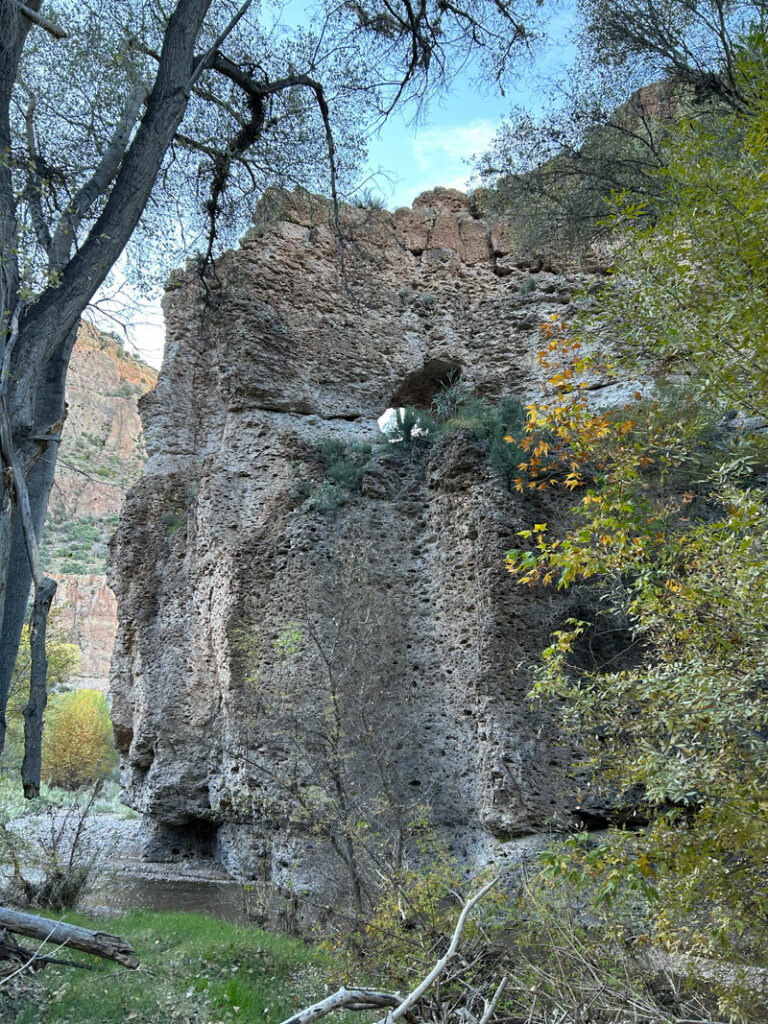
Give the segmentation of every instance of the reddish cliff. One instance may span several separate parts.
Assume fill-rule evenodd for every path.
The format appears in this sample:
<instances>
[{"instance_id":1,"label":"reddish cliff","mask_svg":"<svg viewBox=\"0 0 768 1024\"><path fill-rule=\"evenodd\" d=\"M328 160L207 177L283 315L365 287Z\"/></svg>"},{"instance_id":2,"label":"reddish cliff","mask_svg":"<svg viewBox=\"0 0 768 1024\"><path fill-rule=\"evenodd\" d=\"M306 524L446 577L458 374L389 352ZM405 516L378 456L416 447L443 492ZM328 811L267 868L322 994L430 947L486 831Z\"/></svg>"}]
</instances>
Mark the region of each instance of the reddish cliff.
<instances>
[{"instance_id":1,"label":"reddish cliff","mask_svg":"<svg viewBox=\"0 0 768 1024\"><path fill-rule=\"evenodd\" d=\"M127 352L115 339L84 323L81 327L70 366L67 385L68 416L65 423L54 488L51 495L42 548L44 564L60 580L56 603L60 623L82 652L81 674L73 680L74 684L107 690L110 658L116 630L116 601L104 578L106 546L114 528L127 489L139 478L145 459L142 427L137 407L138 399L155 385L157 372Z\"/></svg>"}]
</instances>

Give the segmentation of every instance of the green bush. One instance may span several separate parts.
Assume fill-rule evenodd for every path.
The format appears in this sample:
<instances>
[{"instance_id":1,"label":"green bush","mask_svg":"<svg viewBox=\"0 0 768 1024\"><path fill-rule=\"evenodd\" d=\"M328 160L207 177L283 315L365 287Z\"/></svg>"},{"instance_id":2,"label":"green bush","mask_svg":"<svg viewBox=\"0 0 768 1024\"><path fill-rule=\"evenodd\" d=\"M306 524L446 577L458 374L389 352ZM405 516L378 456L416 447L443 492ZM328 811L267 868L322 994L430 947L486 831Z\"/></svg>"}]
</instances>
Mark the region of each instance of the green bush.
<instances>
[{"instance_id":1,"label":"green bush","mask_svg":"<svg viewBox=\"0 0 768 1024\"><path fill-rule=\"evenodd\" d=\"M460 373L456 371L450 371L438 392L434 397L431 408L435 418L439 422L444 422L457 416L461 407L471 398L471 392Z\"/></svg>"},{"instance_id":2,"label":"green bush","mask_svg":"<svg viewBox=\"0 0 768 1024\"><path fill-rule=\"evenodd\" d=\"M331 463L326 470L326 479L335 485L352 493L359 493L363 477L365 473L365 467L357 464L353 460L343 459Z\"/></svg>"},{"instance_id":3,"label":"green bush","mask_svg":"<svg viewBox=\"0 0 768 1024\"><path fill-rule=\"evenodd\" d=\"M490 405L482 399L471 395L461 379L451 380L433 402L433 408L443 416L442 429L448 432L461 432L487 443L489 462L494 473L505 486L511 487L514 479L518 476L520 463L524 461L524 455L516 442L523 438L525 423L525 409L520 401L511 397L503 397L497 405Z\"/></svg>"},{"instance_id":4,"label":"green bush","mask_svg":"<svg viewBox=\"0 0 768 1024\"><path fill-rule=\"evenodd\" d=\"M519 467L525 456L517 444L524 434L526 415L522 402L510 396L504 397L494 406L472 393L460 375L452 371L431 403L431 413L408 406L396 410L396 416L382 429L386 442L400 444L404 449L425 448L443 434L460 433L485 443L490 464L495 475L509 488L519 473Z\"/></svg>"},{"instance_id":5,"label":"green bush","mask_svg":"<svg viewBox=\"0 0 768 1024\"><path fill-rule=\"evenodd\" d=\"M360 493L363 479L372 449L370 444L332 438L328 438L319 443L319 454L323 469L323 479L308 489L304 507L325 510L335 508L351 495Z\"/></svg>"},{"instance_id":6,"label":"green bush","mask_svg":"<svg viewBox=\"0 0 768 1024\"><path fill-rule=\"evenodd\" d=\"M184 510L168 511L162 515L162 519L165 529L165 534L166 538L171 539L180 529L186 525L188 519L187 514Z\"/></svg>"},{"instance_id":7,"label":"green bush","mask_svg":"<svg viewBox=\"0 0 768 1024\"><path fill-rule=\"evenodd\" d=\"M24 727L22 711L28 700L31 662L29 639L29 624L24 624L12 676L6 711L7 729L5 747L2 754L1 767L12 766L14 771L18 770L23 754L24 739L23 735ZM49 692L66 685L72 676L80 672L81 652L77 645L69 642L60 625L58 612L54 610L50 615L46 641L46 654L48 661L47 679ZM0 794L0 804L6 806L5 794Z\"/></svg>"},{"instance_id":8,"label":"green bush","mask_svg":"<svg viewBox=\"0 0 768 1024\"><path fill-rule=\"evenodd\" d=\"M308 495L302 506L303 510L307 511L313 509L321 511L328 511L336 508L345 501L349 493L326 480L322 480L310 490Z\"/></svg>"}]
</instances>

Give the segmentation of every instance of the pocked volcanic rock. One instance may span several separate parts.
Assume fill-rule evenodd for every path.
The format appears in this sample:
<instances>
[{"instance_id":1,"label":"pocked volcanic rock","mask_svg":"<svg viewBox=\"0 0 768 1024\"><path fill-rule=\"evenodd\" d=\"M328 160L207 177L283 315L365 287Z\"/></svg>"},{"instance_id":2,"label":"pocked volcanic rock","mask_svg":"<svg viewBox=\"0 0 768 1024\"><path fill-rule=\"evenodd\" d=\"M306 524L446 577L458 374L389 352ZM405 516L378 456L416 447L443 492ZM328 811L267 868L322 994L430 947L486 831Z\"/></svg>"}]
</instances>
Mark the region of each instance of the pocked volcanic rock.
<instances>
[{"instance_id":1,"label":"pocked volcanic rock","mask_svg":"<svg viewBox=\"0 0 768 1024\"><path fill-rule=\"evenodd\" d=\"M323 204L306 196L273 194L237 250L224 254L203 286L192 269L173 275L166 297L167 351L156 390L141 401L149 458L146 474L129 496L112 549L112 583L119 600L119 629L113 662L113 711L126 801L145 815L145 855L162 860L208 849L229 866L315 907L362 881L366 844L400 857L421 820L466 859L501 857L510 839L535 833L576 805L561 779L569 756L548 721L530 708L531 665L555 624L574 611L572 597L517 586L504 568L504 555L530 523L561 520L569 503L551 492L514 494L492 469L486 442L466 431L411 445L383 444L377 422L386 409L409 405L427 409L441 385L460 374L469 390L491 403L508 394L525 399L539 390L540 323L555 314L568 317L580 278L516 258L502 227L474 218L465 195L439 188L418 198L412 210L346 212L342 250Z\"/></svg>"}]
</instances>

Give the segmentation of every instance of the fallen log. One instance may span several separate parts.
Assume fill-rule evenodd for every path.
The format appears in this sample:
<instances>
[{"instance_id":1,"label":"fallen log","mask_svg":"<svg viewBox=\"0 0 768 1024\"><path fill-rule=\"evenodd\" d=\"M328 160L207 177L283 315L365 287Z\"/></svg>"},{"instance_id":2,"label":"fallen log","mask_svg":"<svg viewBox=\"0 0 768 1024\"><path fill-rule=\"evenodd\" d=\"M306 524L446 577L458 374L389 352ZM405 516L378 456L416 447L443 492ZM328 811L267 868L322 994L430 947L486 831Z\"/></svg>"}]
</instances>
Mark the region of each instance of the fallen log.
<instances>
[{"instance_id":1,"label":"fallen log","mask_svg":"<svg viewBox=\"0 0 768 1024\"><path fill-rule=\"evenodd\" d=\"M35 916L0 906L0 929L5 929L9 932L52 943L58 946L82 951L98 957L111 960L129 969L137 969L139 962L132 947L119 937L105 932L94 931L64 922Z\"/></svg>"}]
</instances>

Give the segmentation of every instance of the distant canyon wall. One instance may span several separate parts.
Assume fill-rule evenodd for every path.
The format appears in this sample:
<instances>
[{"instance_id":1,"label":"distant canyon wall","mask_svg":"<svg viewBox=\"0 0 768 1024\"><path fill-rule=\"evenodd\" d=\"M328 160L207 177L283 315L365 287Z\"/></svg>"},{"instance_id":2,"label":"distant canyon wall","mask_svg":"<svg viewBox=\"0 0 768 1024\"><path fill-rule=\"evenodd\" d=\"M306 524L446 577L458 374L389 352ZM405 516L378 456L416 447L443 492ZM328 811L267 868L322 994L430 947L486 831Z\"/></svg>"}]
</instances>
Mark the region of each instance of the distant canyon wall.
<instances>
[{"instance_id":1,"label":"distant canyon wall","mask_svg":"<svg viewBox=\"0 0 768 1024\"><path fill-rule=\"evenodd\" d=\"M137 407L139 397L154 386L158 373L122 347L114 338L82 322L68 372L66 400L68 409L41 546L44 567L60 581L54 605L54 620L64 635L81 648L81 668L71 681L72 685L108 691L110 662L117 625L116 600L106 581L106 550L128 488L137 480L145 461L142 426Z\"/></svg>"}]
</instances>

